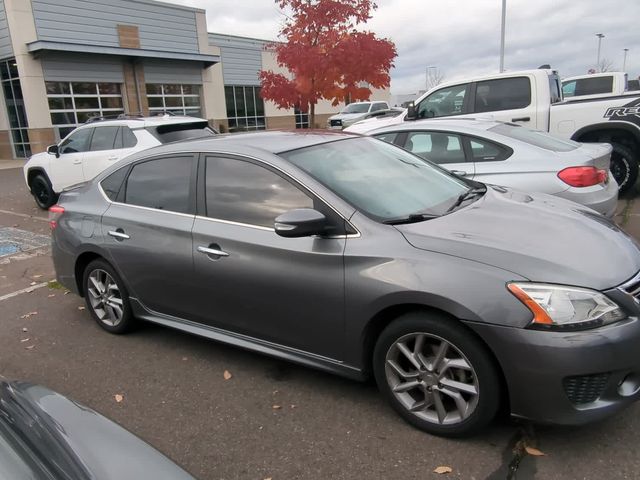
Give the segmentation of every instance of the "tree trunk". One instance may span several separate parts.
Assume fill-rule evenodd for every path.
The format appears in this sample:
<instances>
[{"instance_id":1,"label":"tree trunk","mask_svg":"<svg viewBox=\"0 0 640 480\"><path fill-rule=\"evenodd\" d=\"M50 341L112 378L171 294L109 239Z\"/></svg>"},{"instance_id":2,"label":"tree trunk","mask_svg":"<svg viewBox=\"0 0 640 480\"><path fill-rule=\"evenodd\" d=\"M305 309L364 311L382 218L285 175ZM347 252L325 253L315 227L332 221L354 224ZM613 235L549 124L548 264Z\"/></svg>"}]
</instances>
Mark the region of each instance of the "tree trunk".
<instances>
[{"instance_id":1,"label":"tree trunk","mask_svg":"<svg viewBox=\"0 0 640 480\"><path fill-rule=\"evenodd\" d=\"M310 105L309 112L309 124L311 129L312 129L316 128L315 121L315 103L311 103Z\"/></svg>"}]
</instances>

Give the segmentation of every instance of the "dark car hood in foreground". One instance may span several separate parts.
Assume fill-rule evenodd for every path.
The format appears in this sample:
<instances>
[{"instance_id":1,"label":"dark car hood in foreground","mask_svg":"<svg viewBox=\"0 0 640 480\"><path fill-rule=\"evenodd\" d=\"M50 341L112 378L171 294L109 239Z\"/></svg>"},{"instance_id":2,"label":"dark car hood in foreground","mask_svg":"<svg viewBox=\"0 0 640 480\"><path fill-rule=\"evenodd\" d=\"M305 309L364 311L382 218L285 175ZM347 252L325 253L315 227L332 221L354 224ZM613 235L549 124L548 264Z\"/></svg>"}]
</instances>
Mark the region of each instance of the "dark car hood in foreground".
<instances>
[{"instance_id":1,"label":"dark car hood in foreground","mask_svg":"<svg viewBox=\"0 0 640 480\"><path fill-rule=\"evenodd\" d=\"M413 224L396 226L415 248L448 254L502 268L534 281L582 286L602 290L621 284L640 270L640 250L629 236L604 217L580 205L547 195L530 195L501 187L489 187L486 194L479 200L446 216Z\"/></svg>"},{"instance_id":2,"label":"dark car hood in foreground","mask_svg":"<svg viewBox=\"0 0 640 480\"><path fill-rule=\"evenodd\" d=\"M34 472L46 471L52 473L54 478L113 480L143 479L166 480L195 480L190 475L148 444L99 414L41 386L20 382L8 382L0 380L0 436L15 445L22 445L29 455L21 455L28 459L27 464L33 467ZM48 476L34 475L35 478L51 478Z\"/></svg>"}]
</instances>

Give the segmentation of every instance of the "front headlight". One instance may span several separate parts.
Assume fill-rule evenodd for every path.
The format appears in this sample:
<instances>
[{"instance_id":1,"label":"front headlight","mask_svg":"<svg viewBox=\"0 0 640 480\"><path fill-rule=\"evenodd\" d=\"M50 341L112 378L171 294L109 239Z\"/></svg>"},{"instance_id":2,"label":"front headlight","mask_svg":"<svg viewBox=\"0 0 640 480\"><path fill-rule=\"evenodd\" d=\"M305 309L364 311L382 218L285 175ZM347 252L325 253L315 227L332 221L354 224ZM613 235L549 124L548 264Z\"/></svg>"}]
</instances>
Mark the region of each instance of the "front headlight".
<instances>
[{"instance_id":1,"label":"front headlight","mask_svg":"<svg viewBox=\"0 0 640 480\"><path fill-rule=\"evenodd\" d=\"M508 290L527 306L534 316L531 327L558 329L581 329L592 328L612 323L624 319L626 315L619 306L600 292L583 288L520 282L507 284Z\"/></svg>"}]
</instances>

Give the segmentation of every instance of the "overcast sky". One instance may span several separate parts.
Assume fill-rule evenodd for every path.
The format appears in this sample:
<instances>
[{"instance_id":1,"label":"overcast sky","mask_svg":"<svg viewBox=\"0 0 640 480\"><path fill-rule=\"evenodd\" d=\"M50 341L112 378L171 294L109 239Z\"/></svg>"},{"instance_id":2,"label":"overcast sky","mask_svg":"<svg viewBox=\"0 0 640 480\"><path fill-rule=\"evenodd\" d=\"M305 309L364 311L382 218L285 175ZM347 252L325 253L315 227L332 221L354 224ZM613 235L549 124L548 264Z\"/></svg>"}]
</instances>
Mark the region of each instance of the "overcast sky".
<instances>
[{"instance_id":1,"label":"overcast sky","mask_svg":"<svg viewBox=\"0 0 640 480\"><path fill-rule=\"evenodd\" d=\"M501 0L377 0L379 7L366 27L380 36L390 38L396 45L398 53L392 73L392 94L412 93L424 88L426 66L437 66L449 81L471 75L498 72L499 59ZM563 77L582 74L595 65L597 54L597 33L604 33L601 57L609 59L617 69L622 69L624 47L628 48L627 69L631 78L637 78L640 73L640 31L637 26L640 15L640 0L507 0L507 18L505 64L507 70L534 68L546 63L558 70ZM166 0L172 2L207 9L208 31L275 40L282 23L282 15L273 0Z\"/></svg>"}]
</instances>

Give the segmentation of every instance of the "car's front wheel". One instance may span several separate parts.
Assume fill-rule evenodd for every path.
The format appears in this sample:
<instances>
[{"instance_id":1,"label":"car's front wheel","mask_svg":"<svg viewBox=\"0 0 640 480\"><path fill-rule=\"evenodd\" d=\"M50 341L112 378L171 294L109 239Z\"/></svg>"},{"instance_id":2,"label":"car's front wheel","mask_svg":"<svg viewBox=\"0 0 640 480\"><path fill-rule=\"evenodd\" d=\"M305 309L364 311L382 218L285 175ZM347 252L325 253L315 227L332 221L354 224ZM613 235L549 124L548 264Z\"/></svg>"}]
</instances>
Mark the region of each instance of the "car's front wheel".
<instances>
[{"instance_id":1,"label":"car's front wheel","mask_svg":"<svg viewBox=\"0 0 640 480\"><path fill-rule=\"evenodd\" d=\"M374 374L380 390L398 413L411 424L429 433L444 436L461 436L471 434L485 426L494 418L500 402L500 382L493 362L485 347L466 329L452 320L436 313L415 312L403 315L390 324L381 334L375 346L373 361Z\"/></svg>"},{"instance_id":2,"label":"car's front wheel","mask_svg":"<svg viewBox=\"0 0 640 480\"><path fill-rule=\"evenodd\" d=\"M87 307L92 316L101 327L111 333L120 334L129 331L134 325L135 320L132 313L126 289L117 272L105 261L100 258L91 262L86 268L83 276L84 294Z\"/></svg>"},{"instance_id":3,"label":"car's front wheel","mask_svg":"<svg viewBox=\"0 0 640 480\"><path fill-rule=\"evenodd\" d=\"M31 192L37 204L40 208L45 210L54 205L58 198L47 178L41 174L37 174L32 179L30 185Z\"/></svg>"}]
</instances>

